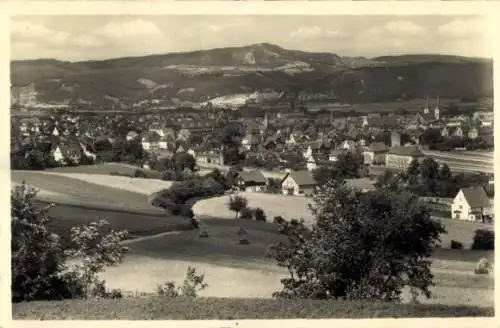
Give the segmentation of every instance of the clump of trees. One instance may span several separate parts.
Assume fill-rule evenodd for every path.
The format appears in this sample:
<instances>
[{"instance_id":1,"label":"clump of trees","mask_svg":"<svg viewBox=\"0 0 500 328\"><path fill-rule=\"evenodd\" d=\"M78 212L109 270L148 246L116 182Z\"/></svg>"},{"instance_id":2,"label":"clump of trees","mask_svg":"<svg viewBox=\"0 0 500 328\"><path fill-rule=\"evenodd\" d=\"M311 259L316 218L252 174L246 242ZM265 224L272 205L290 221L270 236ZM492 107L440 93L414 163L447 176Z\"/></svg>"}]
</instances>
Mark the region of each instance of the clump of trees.
<instances>
[{"instance_id":1,"label":"clump of trees","mask_svg":"<svg viewBox=\"0 0 500 328\"><path fill-rule=\"evenodd\" d=\"M98 274L108 266L116 265L121 262L129 249L119 242L126 238L127 232L109 229L107 222L101 221L93 222L85 226L74 227L71 232L71 244L63 246L61 237L52 231L49 224L53 220L48 214L48 208L37 208L34 204L33 200L37 192L23 184L12 189L11 198L11 271L12 302L39 300L54 300L74 298L109 297L120 297L121 293L115 290L110 292L106 291L104 281L99 279Z\"/></svg>"},{"instance_id":2,"label":"clump of trees","mask_svg":"<svg viewBox=\"0 0 500 328\"><path fill-rule=\"evenodd\" d=\"M420 293L427 297L431 295L430 288L433 284L433 276L430 269L431 262L429 258L433 250L439 243L439 235L445 231L441 223L432 220L426 207L419 202L418 196L402 190L393 191L385 188L363 194L354 191L343 185L331 181L318 188L314 195L314 204L310 207L317 220L311 227L307 227L303 221L293 220L285 224L281 231L288 237L288 241L276 244L269 251L268 255L276 260L278 265L288 269L289 277L282 279L282 290L275 293L275 297L286 298L341 299L373 299L394 301L400 299L402 289L407 286L415 293Z\"/></svg>"},{"instance_id":3,"label":"clump of trees","mask_svg":"<svg viewBox=\"0 0 500 328\"><path fill-rule=\"evenodd\" d=\"M188 217L192 219L194 216L191 207L195 201L202 198L223 195L225 190L222 185L211 177L196 177L188 180L174 182L170 187L159 192L152 201L152 205L163 208L174 215L179 215Z\"/></svg>"},{"instance_id":4,"label":"clump of trees","mask_svg":"<svg viewBox=\"0 0 500 328\"><path fill-rule=\"evenodd\" d=\"M327 184L326 183L331 180L337 180L353 178L360 178L363 174L363 158L361 154L356 152L346 152L338 155L338 160L330 165L326 166L322 166L313 171L313 177L319 185Z\"/></svg>"},{"instance_id":5,"label":"clump of trees","mask_svg":"<svg viewBox=\"0 0 500 328\"><path fill-rule=\"evenodd\" d=\"M406 171L400 176L408 189L419 196L434 197L455 197L460 189L473 186L480 186L488 183L489 179L487 175L481 173L469 174L464 173L453 175L448 165L444 164L441 167L433 158L426 158L420 163L416 160L412 161Z\"/></svg>"}]
</instances>

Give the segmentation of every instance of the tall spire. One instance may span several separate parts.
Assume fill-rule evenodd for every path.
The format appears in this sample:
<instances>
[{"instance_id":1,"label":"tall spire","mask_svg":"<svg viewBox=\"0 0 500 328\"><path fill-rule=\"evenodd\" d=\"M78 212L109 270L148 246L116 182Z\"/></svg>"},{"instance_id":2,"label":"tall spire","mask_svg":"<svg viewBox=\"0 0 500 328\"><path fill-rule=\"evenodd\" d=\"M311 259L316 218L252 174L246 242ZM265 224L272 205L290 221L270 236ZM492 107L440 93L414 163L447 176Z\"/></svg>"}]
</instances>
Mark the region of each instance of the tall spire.
<instances>
[{"instance_id":1,"label":"tall spire","mask_svg":"<svg viewBox=\"0 0 500 328\"><path fill-rule=\"evenodd\" d=\"M440 100L438 95L437 98L436 108L440 108L439 107Z\"/></svg>"},{"instance_id":2,"label":"tall spire","mask_svg":"<svg viewBox=\"0 0 500 328\"><path fill-rule=\"evenodd\" d=\"M429 98L427 95L426 100L426 104L424 108L424 113L428 113L429 111Z\"/></svg>"}]
</instances>

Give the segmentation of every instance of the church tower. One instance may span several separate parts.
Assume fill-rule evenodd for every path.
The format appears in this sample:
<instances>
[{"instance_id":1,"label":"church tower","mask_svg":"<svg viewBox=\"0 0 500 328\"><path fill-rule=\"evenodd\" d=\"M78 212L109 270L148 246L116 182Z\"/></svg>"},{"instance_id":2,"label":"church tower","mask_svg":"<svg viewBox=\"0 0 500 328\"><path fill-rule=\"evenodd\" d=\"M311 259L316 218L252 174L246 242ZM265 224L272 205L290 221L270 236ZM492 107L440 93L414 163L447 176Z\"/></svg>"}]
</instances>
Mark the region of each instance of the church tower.
<instances>
[{"instance_id":1,"label":"church tower","mask_svg":"<svg viewBox=\"0 0 500 328\"><path fill-rule=\"evenodd\" d=\"M436 120L439 120L440 119L440 115L439 100L439 95L437 98L436 108L435 106L434 112L434 116Z\"/></svg>"},{"instance_id":2,"label":"church tower","mask_svg":"<svg viewBox=\"0 0 500 328\"><path fill-rule=\"evenodd\" d=\"M424 108L424 114L428 114L429 112L429 98L427 95L426 100L426 104Z\"/></svg>"}]
</instances>

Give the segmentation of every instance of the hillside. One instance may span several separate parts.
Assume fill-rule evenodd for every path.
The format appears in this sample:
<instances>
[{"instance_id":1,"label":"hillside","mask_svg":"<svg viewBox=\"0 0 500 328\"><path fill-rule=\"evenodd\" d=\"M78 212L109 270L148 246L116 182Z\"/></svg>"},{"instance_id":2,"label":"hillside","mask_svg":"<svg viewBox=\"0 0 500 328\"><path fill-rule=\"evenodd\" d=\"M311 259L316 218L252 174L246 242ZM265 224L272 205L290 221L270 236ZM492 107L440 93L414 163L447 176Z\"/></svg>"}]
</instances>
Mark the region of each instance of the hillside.
<instances>
[{"instance_id":1,"label":"hillside","mask_svg":"<svg viewBox=\"0 0 500 328\"><path fill-rule=\"evenodd\" d=\"M11 62L12 97L14 102L26 105L37 103L69 103L74 102L100 104L120 103L129 105L145 100L158 99L162 105L205 104L210 99L237 95L238 100L256 93L263 95L257 98L256 102L273 102L300 96L304 99L338 100L353 103L392 101L402 99L424 98L428 95L439 95L444 98L491 96L493 92L492 61L484 59L434 55L419 55L387 56L370 59L362 57L343 57L330 53L317 53L283 49L279 46L263 43L241 47L223 48L182 53L111 59L99 61L69 62L47 59Z\"/></svg>"}]
</instances>

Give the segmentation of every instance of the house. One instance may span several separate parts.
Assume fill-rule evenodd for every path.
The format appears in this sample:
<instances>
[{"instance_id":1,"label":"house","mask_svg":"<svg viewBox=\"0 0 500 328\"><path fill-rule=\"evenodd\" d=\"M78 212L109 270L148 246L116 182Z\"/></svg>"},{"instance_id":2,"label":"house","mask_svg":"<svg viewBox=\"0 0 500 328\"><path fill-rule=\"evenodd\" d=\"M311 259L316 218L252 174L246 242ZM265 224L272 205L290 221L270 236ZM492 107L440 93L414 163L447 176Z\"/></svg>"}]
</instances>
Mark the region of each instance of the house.
<instances>
[{"instance_id":1,"label":"house","mask_svg":"<svg viewBox=\"0 0 500 328\"><path fill-rule=\"evenodd\" d=\"M53 149L52 154L55 160L60 163L65 164L79 164L83 154L84 150L78 140L71 138L64 140L62 140L54 144L52 148Z\"/></svg>"},{"instance_id":2,"label":"house","mask_svg":"<svg viewBox=\"0 0 500 328\"><path fill-rule=\"evenodd\" d=\"M358 178L356 179L348 179L344 180L345 185L350 188L358 191L365 192L373 191L376 189L372 181L368 178Z\"/></svg>"},{"instance_id":3,"label":"house","mask_svg":"<svg viewBox=\"0 0 500 328\"><path fill-rule=\"evenodd\" d=\"M468 221L484 221L486 215L491 217L492 213L492 202L488 197L484 188L482 187L471 187L467 188L462 188L457 194L453 200L451 207L451 218Z\"/></svg>"},{"instance_id":4,"label":"house","mask_svg":"<svg viewBox=\"0 0 500 328\"><path fill-rule=\"evenodd\" d=\"M135 139L139 138L139 134L135 131L131 131L127 133L126 138L127 141L135 140Z\"/></svg>"},{"instance_id":5,"label":"house","mask_svg":"<svg viewBox=\"0 0 500 328\"><path fill-rule=\"evenodd\" d=\"M460 127L462 126L454 126L450 127L446 126L441 131L441 136L444 137L463 137L463 129Z\"/></svg>"},{"instance_id":6,"label":"house","mask_svg":"<svg viewBox=\"0 0 500 328\"><path fill-rule=\"evenodd\" d=\"M363 152L364 162L364 164L371 165L384 165L386 161L386 155L388 151L388 147L382 142L378 142L365 149Z\"/></svg>"},{"instance_id":7,"label":"house","mask_svg":"<svg viewBox=\"0 0 500 328\"><path fill-rule=\"evenodd\" d=\"M478 132L477 128L473 127L468 131L467 136L469 137L467 138L474 139L478 138Z\"/></svg>"},{"instance_id":8,"label":"house","mask_svg":"<svg viewBox=\"0 0 500 328\"><path fill-rule=\"evenodd\" d=\"M391 131L391 147L395 147L403 145L401 143L401 134L399 132L395 131Z\"/></svg>"},{"instance_id":9,"label":"house","mask_svg":"<svg viewBox=\"0 0 500 328\"><path fill-rule=\"evenodd\" d=\"M410 164L414 160L423 160L424 156L423 152L421 150L418 146L402 146L396 147L390 149L387 154L385 163L388 168L393 168L402 170L406 170Z\"/></svg>"},{"instance_id":10,"label":"house","mask_svg":"<svg viewBox=\"0 0 500 328\"><path fill-rule=\"evenodd\" d=\"M255 150L259 143L257 138L250 134L248 134L242 139L241 144L244 150L249 151L255 151Z\"/></svg>"},{"instance_id":11,"label":"house","mask_svg":"<svg viewBox=\"0 0 500 328\"><path fill-rule=\"evenodd\" d=\"M292 171L288 173L284 178L281 183L282 193L285 195L307 196L311 196L317 184L311 172L306 170L302 171Z\"/></svg>"},{"instance_id":12,"label":"house","mask_svg":"<svg viewBox=\"0 0 500 328\"><path fill-rule=\"evenodd\" d=\"M347 151L354 150L356 147L356 145L355 141L351 140L344 140L342 143L340 148L344 149L345 150L349 150Z\"/></svg>"},{"instance_id":13,"label":"house","mask_svg":"<svg viewBox=\"0 0 500 328\"><path fill-rule=\"evenodd\" d=\"M328 161L333 162L337 162L339 158L340 155L344 153L344 150L340 149L336 149L338 150L333 150L329 153L328 157Z\"/></svg>"},{"instance_id":14,"label":"house","mask_svg":"<svg viewBox=\"0 0 500 328\"><path fill-rule=\"evenodd\" d=\"M56 137L60 135L59 130L58 131L57 127L54 126L54 127L51 134L53 135L51 136L56 136Z\"/></svg>"},{"instance_id":15,"label":"house","mask_svg":"<svg viewBox=\"0 0 500 328\"><path fill-rule=\"evenodd\" d=\"M238 172L236 178L236 186L240 191L253 192L261 192L266 190L267 180L261 172L257 170L252 171L246 171Z\"/></svg>"},{"instance_id":16,"label":"house","mask_svg":"<svg viewBox=\"0 0 500 328\"><path fill-rule=\"evenodd\" d=\"M163 148L160 147L160 142L162 142L162 137L155 131L149 131L142 139L142 146L144 150L149 151L158 151L161 149L166 149L166 140L165 143L165 147Z\"/></svg>"}]
</instances>

